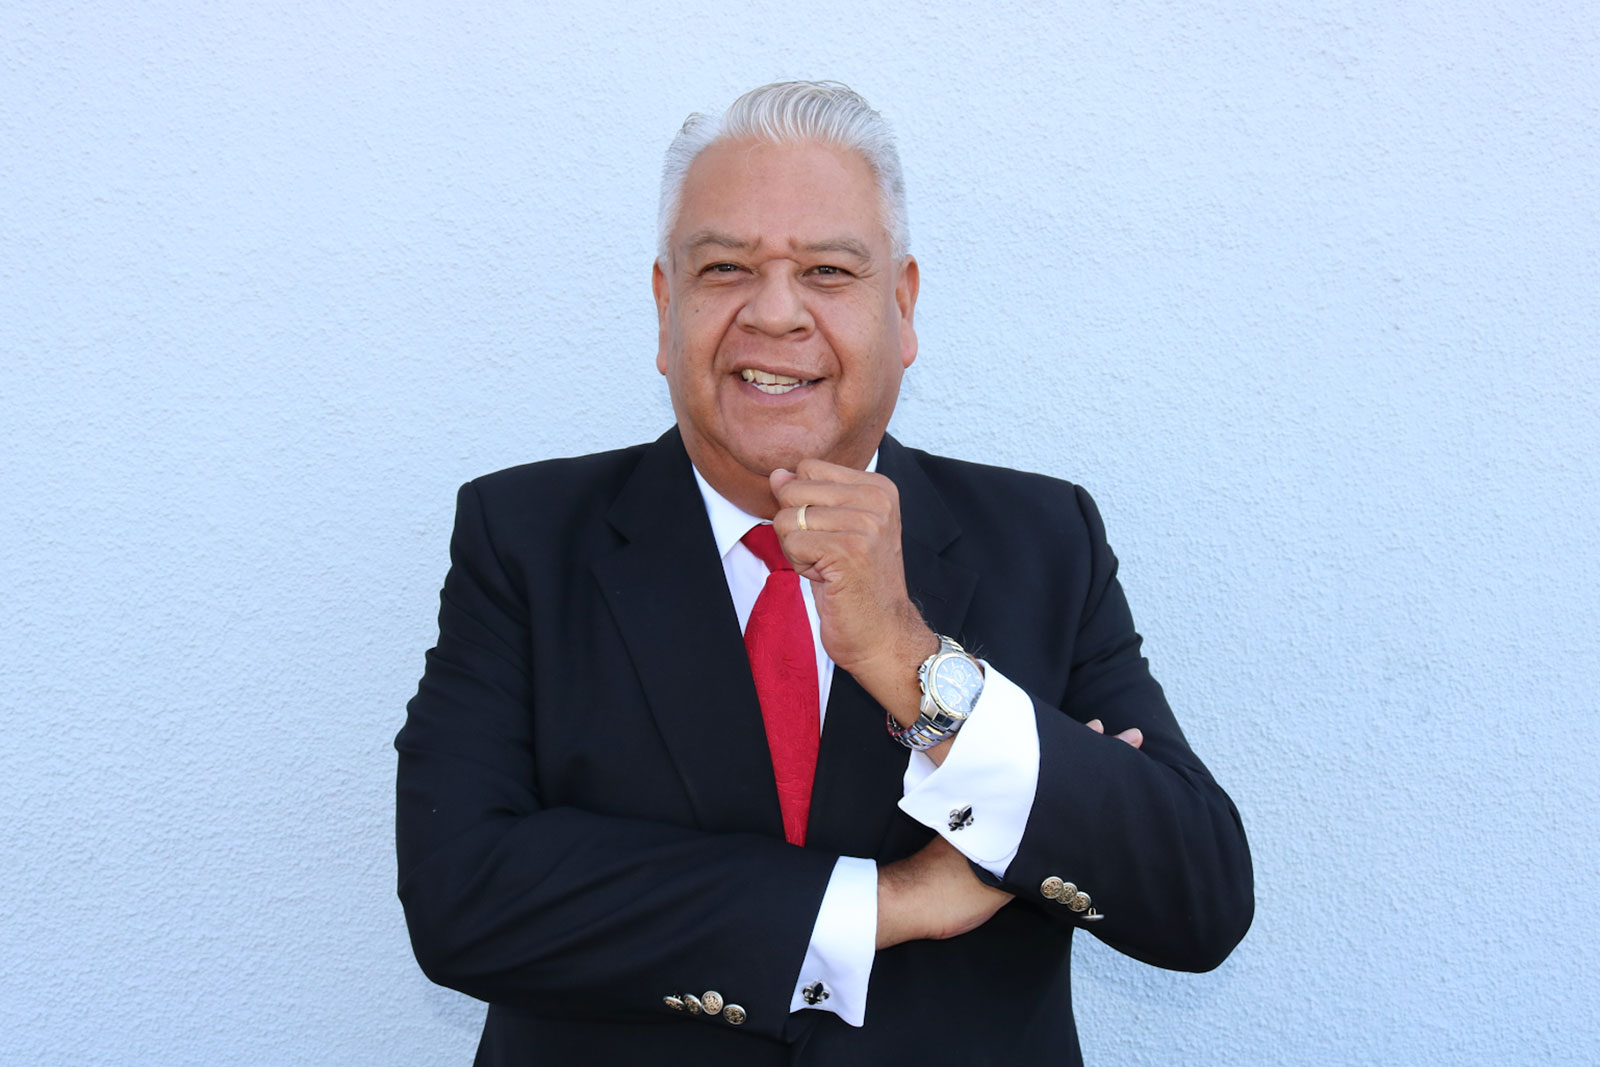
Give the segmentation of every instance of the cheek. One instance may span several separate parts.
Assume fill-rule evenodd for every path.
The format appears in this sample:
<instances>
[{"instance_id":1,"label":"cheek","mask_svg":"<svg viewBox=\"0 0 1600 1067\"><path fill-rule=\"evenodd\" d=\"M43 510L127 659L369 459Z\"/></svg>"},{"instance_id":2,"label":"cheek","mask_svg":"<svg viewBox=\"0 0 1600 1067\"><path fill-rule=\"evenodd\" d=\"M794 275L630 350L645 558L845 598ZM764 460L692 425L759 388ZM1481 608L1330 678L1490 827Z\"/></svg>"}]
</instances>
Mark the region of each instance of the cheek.
<instances>
[{"instance_id":1,"label":"cheek","mask_svg":"<svg viewBox=\"0 0 1600 1067\"><path fill-rule=\"evenodd\" d=\"M712 302L701 299L691 302L684 310L675 330L675 346L689 358L704 357L715 349L721 334L719 308Z\"/></svg>"}]
</instances>

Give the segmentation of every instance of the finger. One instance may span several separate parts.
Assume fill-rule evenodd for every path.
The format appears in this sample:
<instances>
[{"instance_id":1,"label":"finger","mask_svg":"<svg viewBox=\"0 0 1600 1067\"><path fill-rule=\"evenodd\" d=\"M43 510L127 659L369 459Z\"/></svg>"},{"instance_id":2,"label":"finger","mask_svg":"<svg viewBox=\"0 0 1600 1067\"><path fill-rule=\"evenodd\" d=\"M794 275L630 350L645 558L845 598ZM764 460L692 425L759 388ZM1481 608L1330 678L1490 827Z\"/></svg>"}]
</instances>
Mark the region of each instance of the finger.
<instances>
[{"instance_id":1,"label":"finger","mask_svg":"<svg viewBox=\"0 0 1600 1067\"><path fill-rule=\"evenodd\" d=\"M896 511L898 507L898 495L892 482L882 479L864 482L839 482L814 480L796 476L782 481L773 491L781 507L797 507L803 504L840 507L852 507L887 513Z\"/></svg>"},{"instance_id":2,"label":"finger","mask_svg":"<svg viewBox=\"0 0 1600 1067\"><path fill-rule=\"evenodd\" d=\"M795 473L783 468L775 468L769 476L769 482L775 498L783 486L793 481L797 477Z\"/></svg>"},{"instance_id":3,"label":"finger","mask_svg":"<svg viewBox=\"0 0 1600 1067\"><path fill-rule=\"evenodd\" d=\"M800 477L810 480L832 482L857 483L878 478L879 475L855 468L841 465L815 458L808 458L800 461L797 465L795 471Z\"/></svg>"},{"instance_id":4,"label":"finger","mask_svg":"<svg viewBox=\"0 0 1600 1067\"><path fill-rule=\"evenodd\" d=\"M813 501L791 502L781 500L772 520L776 531L781 538L793 532L844 531L867 532L874 528L888 525L884 517L862 508ZM800 523L802 507L805 509L803 531Z\"/></svg>"},{"instance_id":5,"label":"finger","mask_svg":"<svg viewBox=\"0 0 1600 1067\"><path fill-rule=\"evenodd\" d=\"M1141 730L1137 728L1130 728L1114 735L1119 739L1127 743L1136 749L1141 748L1144 737Z\"/></svg>"},{"instance_id":6,"label":"finger","mask_svg":"<svg viewBox=\"0 0 1600 1067\"><path fill-rule=\"evenodd\" d=\"M790 539L794 537L805 539L807 534L852 534L870 537L883 533L887 526L881 517L863 509L812 504L781 508L772 518L774 529L787 551ZM805 507L805 529L800 529L800 507Z\"/></svg>"},{"instance_id":7,"label":"finger","mask_svg":"<svg viewBox=\"0 0 1600 1067\"><path fill-rule=\"evenodd\" d=\"M854 531L818 529L818 520L826 521L814 508L807 512L808 530L800 531L795 524L794 513L789 513L786 519L781 511L773 523L784 553L799 575L818 581L825 581L823 570L851 566L852 562L863 558L862 538Z\"/></svg>"},{"instance_id":8,"label":"finger","mask_svg":"<svg viewBox=\"0 0 1600 1067\"><path fill-rule=\"evenodd\" d=\"M1094 732L1104 734L1104 726L1100 719L1096 718L1086 723L1087 727Z\"/></svg>"}]
</instances>

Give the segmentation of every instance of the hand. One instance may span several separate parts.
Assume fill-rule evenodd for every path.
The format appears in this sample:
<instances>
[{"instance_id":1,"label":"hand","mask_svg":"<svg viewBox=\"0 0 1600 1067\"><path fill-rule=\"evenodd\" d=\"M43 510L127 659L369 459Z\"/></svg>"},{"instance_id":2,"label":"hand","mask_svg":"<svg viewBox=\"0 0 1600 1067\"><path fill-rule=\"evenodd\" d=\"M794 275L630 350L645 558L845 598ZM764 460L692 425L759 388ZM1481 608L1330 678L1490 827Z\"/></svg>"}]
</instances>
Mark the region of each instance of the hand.
<instances>
[{"instance_id":1,"label":"hand","mask_svg":"<svg viewBox=\"0 0 1600 1067\"><path fill-rule=\"evenodd\" d=\"M1118 733L1115 737L1122 740L1136 749L1142 746L1143 738L1142 731L1135 726ZM1089 721L1086 725L1089 729L1097 733L1104 734L1104 724L1097 718Z\"/></svg>"},{"instance_id":2,"label":"hand","mask_svg":"<svg viewBox=\"0 0 1600 1067\"><path fill-rule=\"evenodd\" d=\"M879 868L877 948L881 949L910 940L951 938L978 928L1014 897L1010 893L983 884L971 870L965 857L942 837L937 836L916 854Z\"/></svg>"},{"instance_id":3,"label":"hand","mask_svg":"<svg viewBox=\"0 0 1600 1067\"><path fill-rule=\"evenodd\" d=\"M815 459L805 459L793 471L774 470L769 479L779 507L773 523L784 551L801 576L811 580L824 648L835 663L855 676L884 706L908 723L916 717L915 666L938 648L938 642L907 595L902 554L898 490L888 478ZM900 707L908 678L912 700L909 708ZM874 692L875 675L894 691ZM800 507L805 506L806 530L799 529Z\"/></svg>"}]
</instances>

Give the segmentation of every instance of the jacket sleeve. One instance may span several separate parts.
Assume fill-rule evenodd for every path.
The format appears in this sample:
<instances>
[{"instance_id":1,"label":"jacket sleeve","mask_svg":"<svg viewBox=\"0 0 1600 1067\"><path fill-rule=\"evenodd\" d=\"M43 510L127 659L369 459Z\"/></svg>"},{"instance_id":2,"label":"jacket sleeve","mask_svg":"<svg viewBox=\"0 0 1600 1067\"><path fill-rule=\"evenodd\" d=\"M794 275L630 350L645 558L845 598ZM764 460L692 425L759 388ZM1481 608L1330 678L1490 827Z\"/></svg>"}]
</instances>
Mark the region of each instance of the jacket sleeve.
<instances>
[{"instance_id":1,"label":"jacket sleeve","mask_svg":"<svg viewBox=\"0 0 1600 1067\"><path fill-rule=\"evenodd\" d=\"M399 890L417 960L430 979L480 999L564 1017L643 1020L671 1014L665 995L715 990L748 1013L742 1029L781 1037L794 984L836 856L753 834L724 834L543 803L538 789L533 746L532 671L528 603L497 558L475 485L467 484L459 495L450 567L441 593L438 644L427 653L425 671L398 736L397 823ZM700 1025L733 1026L725 1013L701 1017Z\"/></svg>"},{"instance_id":2,"label":"jacket sleeve","mask_svg":"<svg viewBox=\"0 0 1600 1067\"><path fill-rule=\"evenodd\" d=\"M1172 969L1203 971L1219 966L1245 934L1254 915L1253 876L1248 844L1235 806L1191 750L1143 656L1098 511L1086 491L1075 489L1089 545L1089 577L1082 601L1066 607L1077 618L1065 693L1032 693L1040 750L1038 786L1021 843L1000 884L1059 922L1083 926L1107 944L1141 961ZM1142 748L1135 749L1112 735L1134 726L1144 733ZM1055 878L1086 895L1074 910L1071 892L1059 894ZM1082 725L1095 717L1104 721L1104 736Z\"/></svg>"}]
</instances>

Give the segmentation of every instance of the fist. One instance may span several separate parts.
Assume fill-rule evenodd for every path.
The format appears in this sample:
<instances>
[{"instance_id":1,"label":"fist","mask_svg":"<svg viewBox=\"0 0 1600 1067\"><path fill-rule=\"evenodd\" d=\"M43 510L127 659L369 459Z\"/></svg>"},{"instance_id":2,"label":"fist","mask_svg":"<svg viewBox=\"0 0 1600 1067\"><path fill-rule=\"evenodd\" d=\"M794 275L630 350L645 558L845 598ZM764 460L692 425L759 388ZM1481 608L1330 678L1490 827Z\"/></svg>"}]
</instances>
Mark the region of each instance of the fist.
<instances>
[{"instance_id":1,"label":"fist","mask_svg":"<svg viewBox=\"0 0 1600 1067\"><path fill-rule=\"evenodd\" d=\"M780 509L772 520L784 551L801 576L811 581L824 648L835 663L859 678L875 665L894 665L903 671L909 659L911 669L939 645L907 595L902 554L899 495L889 478L816 459L805 459L792 472L780 469L771 473L771 487Z\"/></svg>"}]
</instances>

